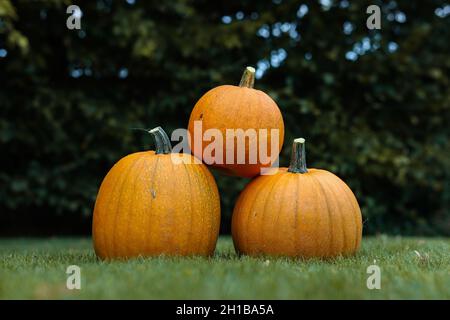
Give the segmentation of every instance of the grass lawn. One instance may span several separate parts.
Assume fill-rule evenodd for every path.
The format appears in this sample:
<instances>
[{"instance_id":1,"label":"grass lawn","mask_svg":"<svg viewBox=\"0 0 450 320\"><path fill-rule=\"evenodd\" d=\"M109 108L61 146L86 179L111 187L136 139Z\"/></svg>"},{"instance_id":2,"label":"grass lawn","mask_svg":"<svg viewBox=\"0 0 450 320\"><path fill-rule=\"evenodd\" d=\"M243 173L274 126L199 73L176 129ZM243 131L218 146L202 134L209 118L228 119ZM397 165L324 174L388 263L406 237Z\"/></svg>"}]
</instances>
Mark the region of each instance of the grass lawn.
<instances>
[{"instance_id":1,"label":"grass lawn","mask_svg":"<svg viewBox=\"0 0 450 320\"><path fill-rule=\"evenodd\" d=\"M96 259L90 239L57 238L47 239L0 239L0 299L285 299L450 299L450 239L407 238L379 236L364 238L362 248L356 256L326 261L312 260L306 261L282 259L258 259L236 256L230 237L221 237L214 257L209 259L201 258L158 258L148 259L140 258L125 262L103 262ZM74 264L81 267L82 290L66 290L66 267ZM381 290L370 290L366 288L367 268L375 260L381 271Z\"/></svg>"}]
</instances>

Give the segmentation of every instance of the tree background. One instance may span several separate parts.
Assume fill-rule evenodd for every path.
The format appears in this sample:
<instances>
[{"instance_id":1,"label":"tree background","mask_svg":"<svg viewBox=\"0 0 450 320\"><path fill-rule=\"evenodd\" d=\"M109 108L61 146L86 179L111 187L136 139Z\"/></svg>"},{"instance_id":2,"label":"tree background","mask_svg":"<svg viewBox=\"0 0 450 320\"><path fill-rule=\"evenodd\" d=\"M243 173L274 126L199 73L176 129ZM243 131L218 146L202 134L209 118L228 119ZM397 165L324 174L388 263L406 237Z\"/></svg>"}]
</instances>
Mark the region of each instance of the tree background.
<instances>
[{"instance_id":1,"label":"tree background","mask_svg":"<svg viewBox=\"0 0 450 320\"><path fill-rule=\"evenodd\" d=\"M342 0L300 1L284 0L262 1L232 1L182 0L170 1L116 0L76 1L82 11L81 30L68 30L66 9L72 2L63 0L29 1L0 0L0 142L1 146L0 193L0 236L17 235L89 234L96 193L103 178L113 164L126 154L153 147L151 138L129 128L162 126L169 133L176 128L186 128L191 109L203 93L219 84L237 84L245 66L251 65L257 68L256 88L264 90L277 102L284 116L286 136L279 164L286 166L289 160L290 140L302 135L308 139L308 166L330 170L344 179L354 191L362 208L365 234L450 235L450 149L449 136L450 114L449 73L450 5L443 1L356 1ZM222 233L229 232L230 218L235 198L249 180L222 176L214 172L222 195ZM381 30L368 30L366 9L371 3L382 7Z\"/></svg>"}]
</instances>

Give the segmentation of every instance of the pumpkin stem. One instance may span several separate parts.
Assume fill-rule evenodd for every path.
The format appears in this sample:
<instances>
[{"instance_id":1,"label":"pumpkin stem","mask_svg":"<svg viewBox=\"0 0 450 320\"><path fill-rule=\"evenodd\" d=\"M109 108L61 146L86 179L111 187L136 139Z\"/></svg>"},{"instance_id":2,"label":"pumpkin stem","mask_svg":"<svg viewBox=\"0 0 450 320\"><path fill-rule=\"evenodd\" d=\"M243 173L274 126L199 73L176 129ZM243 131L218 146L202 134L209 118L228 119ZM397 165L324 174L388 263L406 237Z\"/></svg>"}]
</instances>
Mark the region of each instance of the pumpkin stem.
<instances>
[{"instance_id":1,"label":"pumpkin stem","mask_svg":"<svg viewBox=\"0 0 450 320\"><path fill-rule=\"evenodd\" d=\"M249 66L245 69L240 82L239 87L253 88L254 87L255 75L255 68Z\"/></svg>"},{"instance_id":2,"label":"pumpkin stem","mask_svg":"<svg viewBox=\"0 0 450 320\"><path fill-rule=\"evenodd\" d=\"M155 142L155 154L166 154L171 153L172 149L169 137L168 136L164 130L159 126L157 127L152 129L148 131L149 133L153 135Z\"/></svg>"},{"instance_id":3,"label":"pumpkin stem","mask_svg":"<svg viewBox=\"0 0 450 320\"><path fill-rule=\"evenodd\" d=\"M288 172L297 173L307 173L306 162L305 143L305 139L303 138L298 138L293 141L293 142L290 165L288 169Z\"/></svg>"}]
</instances>

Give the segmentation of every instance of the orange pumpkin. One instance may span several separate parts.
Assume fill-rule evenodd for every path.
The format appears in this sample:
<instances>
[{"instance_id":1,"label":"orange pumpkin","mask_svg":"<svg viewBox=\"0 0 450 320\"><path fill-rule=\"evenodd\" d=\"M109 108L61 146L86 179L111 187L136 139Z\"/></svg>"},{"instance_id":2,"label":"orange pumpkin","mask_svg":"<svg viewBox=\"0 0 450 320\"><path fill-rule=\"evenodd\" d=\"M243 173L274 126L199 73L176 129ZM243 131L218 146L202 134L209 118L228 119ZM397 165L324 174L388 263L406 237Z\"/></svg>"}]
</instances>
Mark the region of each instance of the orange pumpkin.
<instances>
[{"instance_id":1,"label":"orange pumpkin","mask_svg":"<svg viewBox=\"0 0 450 320\"><path fill-rule=\"evenodd\" d=\"M171 148L169 139L163 130L159 127L149 131L155 137L156 151L137 152L124 157L113 166L102 183L96 200L93 221L93 241L96 254L101 258L127 258L136 256L175 255L212 255L217 241L220 222L220 201L217 187L213 177L204 164L195 163L191 154L171 154ZM171 155L177 156L182 163L172 161Z\"/></svg>"},{"instance_id":2,"label":"orange pumpkin","mask_svg":"<svg viewBox=\"0 0 450 320\"><path fill-rule=\"evenodd\" d=\"M221 170L230 175L246 177L252 177L260 173L260 169L270 167L272 163L260 157L259 144L268 146L264 155L277 159L284 140L284 125L281 113L276 103L264 92L253 89L255 68L247 67L243 75L239 86L223 85L212 89L202 96L195 106L190 116L188 128L190 135L190 146L193 154L207 163ZM209 129L218 129L224 138L223 143L221 160L216 160L217 154L210 155L204 153L205 149L211 142L203 140L194 144L194 121L202 121L202 131L199 136ZM239 139L246 139L244 152L244 161L240 161L237 147ZM227 129L242 129L244 134L239 138L227 135ZM272 129L278 130L278 146L272 151ZM263 134L262 128L267 130L267 142L259 138L259 133ZM226 161L227 152L233 157L232 161ZM255 131L256 135L250 135L249 129ZM251 158L252 154L257 156ZM243 136L248 133L247 137Z\"/></svg>"},{"instance_id":3,"label":"orange pumpkin","mask_svg":"<svg viewBox=\"0 0 450 320\"><path fill-rule=\"evenodd\" d=\"M357 201L351 190L340 178L328 171L317 169L307 169L305 160L304 139L301 138L294 140L291 162L289 168L280 168L275 174L261 176L251 181L240 195L234 209L232 220L232 234L235 248L240 254L255 255L266 255L300 257L332 257L351 254L356 252L360 245L362 234L361 212Z\"/></svg>"}]
</instances>

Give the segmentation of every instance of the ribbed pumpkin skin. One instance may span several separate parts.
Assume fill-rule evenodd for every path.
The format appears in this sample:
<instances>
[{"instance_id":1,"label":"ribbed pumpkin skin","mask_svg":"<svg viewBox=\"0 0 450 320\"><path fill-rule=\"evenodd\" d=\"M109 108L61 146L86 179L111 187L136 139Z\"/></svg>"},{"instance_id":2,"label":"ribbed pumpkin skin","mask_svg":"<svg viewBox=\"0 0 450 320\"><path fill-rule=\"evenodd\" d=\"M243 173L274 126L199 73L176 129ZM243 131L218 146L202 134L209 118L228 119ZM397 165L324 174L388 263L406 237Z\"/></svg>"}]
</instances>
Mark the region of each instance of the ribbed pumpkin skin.
<instances>
[{"instance_id":1,"label":"ribbed pumpkin skin","mask_svg":"<svg viewBox=\"0 0 450 320\"><path fill-rule=\"evenodd\" d=\"M249 164L249 143L247 140L245 150L246 160L246 164L237 164L237 157L236 140L234 144L234 164L225 164L226 148L233 148L232 144L228 146L225 140L226 134L226 129L255 129L258 135L260 129L267 129L268 133L267 143L268 149L267 154L271 155L273 151L277 157L283 144L284 136L284 125L281 113L276 103L266 94L262 91L250 88L228 85L223 85L210 90L201 97L194 107L190 117L188 128L192 139L194 139L194 121L202 121L202 126L203 132L211 128L220 130L224 138L223 151L224 159L223 164L215 163L210 165L225 172L230 175L245 177L252 177L259 174L262 167L270 167L270 163L263 165L259 158L259 150L257 150L258 159L256 164ZM279 146L278 150L271 150L271 142L270 129L279 129ZM212 142L207 141L203 141L202 148L195 148L191 140L190 146L194 155L200 158L206 146ZM208 164L211 159L207 157L203 157Z\"/></svg>"},{"instance_id":2,"label":"ribbed pumpkin skin","mask_svg":"<svg viewBox=\"0 0 450 320\"><path fill-rule=\"evenodd\" d=\"M96 254L102 259L127 258L136 256L175 255L212 255L217 241L220 223L220 202L217 187L211 174L203 164L173 164L170 154L157 154L153 151L134 153L123 158L115 164L102 182L95 205L93 221L93 240ZM187 160L194 161L192 155L182 154Z\"/></svg>"},{"instance_id":3,"label":"ribbed pumpkin skin","mask_svg":"<svg viewBox=\"0 0 450 320\"><path fill-rule=\"evenodd\" d=\"M239 197L234 210L232 220L232 233L235 249L240 253L250 255L265 255L284 256L308 258L313 257L334 257L340 255L348 255L356 252L360 245L362 234L362 221L360 208L354 195L347 185L335 175L325 170L309 169L307 173L302 174L288 172L286 168L281 168L277 174L261 176L253 180L244 190Z\"/></svg>"}]
</instances>

